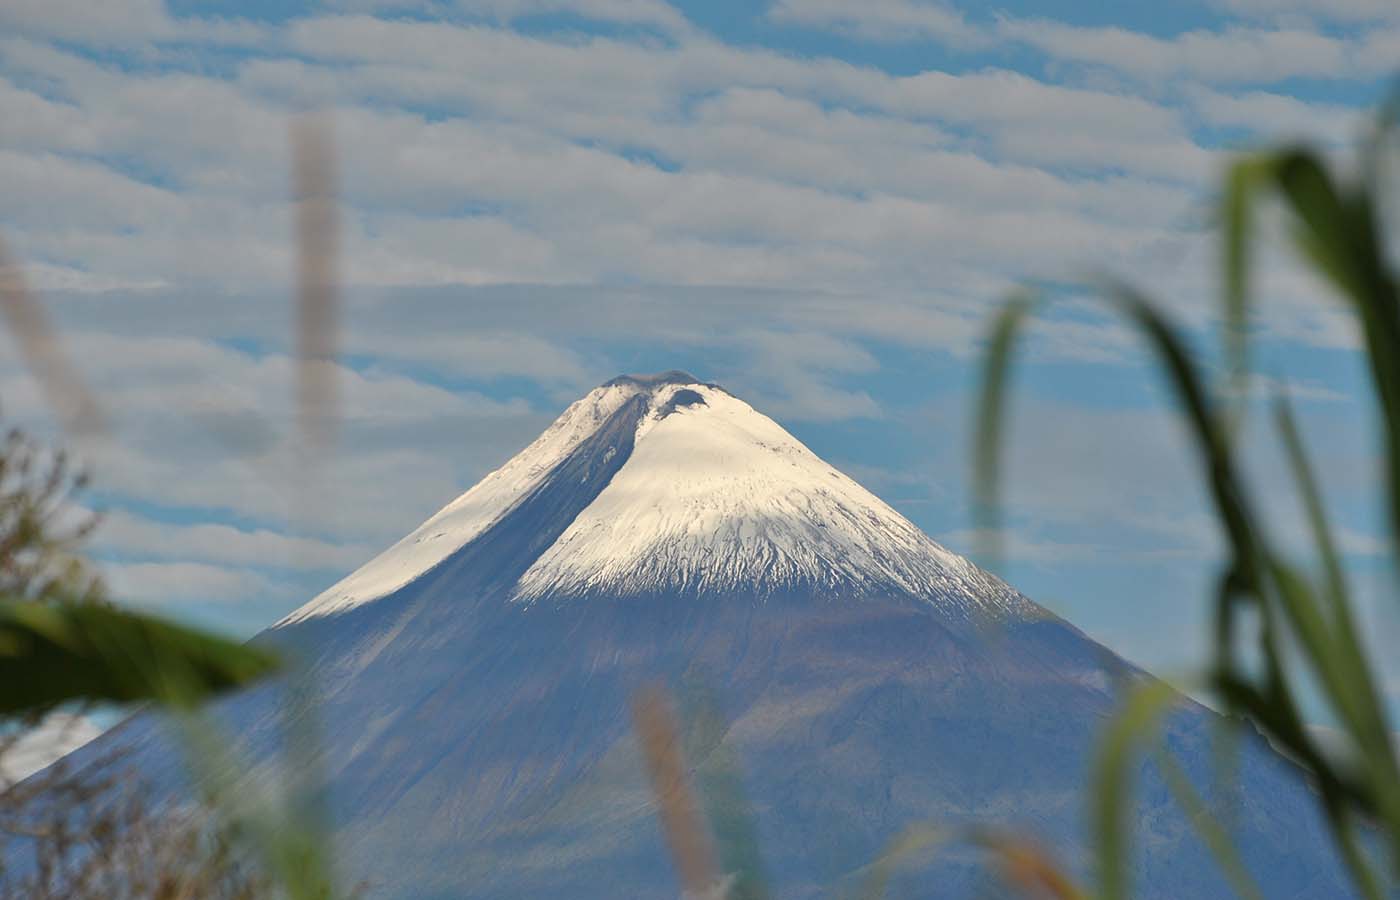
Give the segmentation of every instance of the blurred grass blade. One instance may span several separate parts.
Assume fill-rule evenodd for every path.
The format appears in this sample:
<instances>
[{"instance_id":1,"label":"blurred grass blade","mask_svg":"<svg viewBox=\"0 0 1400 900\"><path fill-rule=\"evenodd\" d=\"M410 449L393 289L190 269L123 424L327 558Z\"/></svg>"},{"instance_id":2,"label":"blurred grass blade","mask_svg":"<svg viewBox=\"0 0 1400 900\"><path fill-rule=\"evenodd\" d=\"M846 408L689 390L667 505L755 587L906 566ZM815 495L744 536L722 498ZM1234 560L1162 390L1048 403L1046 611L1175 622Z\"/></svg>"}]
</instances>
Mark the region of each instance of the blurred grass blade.
<instances>
[{"instance_id":1,"label":"blurred grass blade","mask_svg":"<svg viewBox=\"0 0 1400 900\"><path fill-rule=\"evenodd\" d=\"M335 362L339 340L339 220L336 190L336 159L330 122L321 115L307 114L292 120L291 139L294 154L293 189L296 202L298 345L298 415L305 440L311 448L323 447L329 440L337 406Z\"/></svg>"},{"instance_id":2,"label":"blurred grass blade","mask_svg":"<svg viewBox=\"0 0 1400 900\"><path fill-rule=\"evenodd\" d=\"M745 790L737 756L729 745L723 744L713 751L710 763L700 782L701 798L714 835L721 869L729 881L725 900L766 900L770 895L762 858L757 825Z\"/></svg>"},{"instance_id":3,"label":"blurred grass blade","mask_svg":"<svg viewBox=\"0 0 1400 900\"><path fill-rule=\"evenodd\" d=\"M1275 561L1272 572L1285 608L1294 620L1294 629L1306 658L1345 730L1359 748L1368 773L1369 790L1365 796L1367 811L1384 817L1395 854L1400 858L1400 773L1394 755L1383 702L1363 658L1344 651L1344 643L1337 641L1314 603L1305 579L1286 565Z\"/></svg>"},{"instance_id":4,"label":"blurred grass blade","mask_svg":"<svg viewBox=\"0 0 1400 900\"><path fill-rule=\"evenodd\" d=\"M1365 183L1346 195L1336 186L1319 159L1307 151L1295 150L1279 153L1274 167L1275 185L1296 216L1295 241L1300 251L1350 304L1361 326L1387 441L1386 460L1393 538L1400 540L1400 312L1395 281L1388 268L1386 249L1378 232L1377 215Z\"/></svg>"},{"instance_id":5,"label":"blurred grass blade","mask_svg":"<svg viewBox=\"0 0 1400 900\"><path fill-rule=\"evenodd\" d=\"M1382 888L1359 838L1353 821L1341 807L1328 798L1324 798L1324 808L1332 827L1332 835L1345 864L1352 875L1361 896L1367 900L1382 900L1389 895Z\"/></svg>"},{"instance_id":6,"label":"blurred grass blade","mask_svg":"<svg viewBox=\"0 0 1400 900\"><path fill-rule=\"evenodd\" d=\"M148 616L97 605L60 605L0 602L0 713L11 714L43 710L74 700L126 702L153 701L185 708L216 694L246 685L276 671L277 659L267 652Z\"/></svg>"},{"instance_id":7,"label":"blurred grass blade","mask_svg":"<svg viewBox=\"0 0 1400 900\"><path fill-rule=\"evenodd\" d=\"M1153 680L1139 685L1131 690L1101 739L1094 768L1093 809L1093 827L1097 848L1100 900L1127 900L1130 896L1129 872L1130 834L1132 824L1129 818L1133 805L1132 777L1138 757L1137 746L1154 739L1159 722L1179 696L1167 683Z\"/></svg>"},{"instance_id":8,"label":"blurred grass blade","mask_svg":"<svg viewBox=\"0 0 1400 900\"><path fill-rule=\"evenodd\" d=\"M1003 881L1027 897L1049 897L1055 900L1084 900L1085 896L1061 868L1047 853L1027 840L978 827L951 827L922 822L905 829L868 868L869 872L857 896L862 900L883 900L891 879L898 868L933 854L951 842L962 842L986 852L995 863Z\"/></svg>"},{"instance_id":9,"label":"blurred grass blade","mask_svg":"<svg viewBox=\"0 0 1400 900\"><path fill-rule=\"evenodd\" d=\"M918 855L931 852L944 845L957 835L949 828L926 824L917 824L909 827L897 837L870 867L870 872L858 894L859 900L881 900L885 897L889 881L895 871L909 859Z\"/></svg>"},{"instance_id":10,"label":"blurred grass blade","mask_svg":"<svg viewBox=\"0 0 1400 900\"><path fill-rule=\"evenodd\" d=\"M289 807L280 813L271 806L266 795L259 795L239 782L238 773L246 773L249 768L234 756L233 743L209 717L192 710L178 716L187 763L208 807L218 813L225 833L247 842L284 892L287 900L334 900L339 897L334 878L327 832L298 816L297 797L289 797Z\"/></svg>"},{"instance_id":11,"label":"blurred grass blade","mask_svg":"<svg viewBox=\"0 0 1400 900\"><path fill-rule=\"evenodd\" d=\"M1014 348L1025 323L1039 303L1038 295L1024 290L1004 304L993 324L988 340L982 375L982 391L976 411L974 462L974 512L977 529L977 555L985 565L995 566L1001 558L1000 527L1000 497L1002 431L1005 418L1007 384Z\"/></svg>"},{"instance_id":12,"label":"blurred grass blade","mask_svg":"<svg viewBox=\"0 0 1400 900\"><path fill-rule=\"evenodd\" d=\"M1054 900L1084 900L1084 895L1049 854L1039 847L1025 840L1013 839L998 835L978 836L973 840L989 851L998 862L1003 880L1029 898L1048 897Z\"/></svg>"},{"instance_id":13,"label":"blurred grass blade","mask_svg":"<svg viewBox=\"0 0 1400 900\"><path fill-rule=\"evenodd\" d=\"M1243 738L1243 724L1236 716L1222 715L1213 723L1211 744L1212 756L1212 794L1223 808L1221 826L1228 834L1238 829L1242 797L1241 782Z\"/></svg>"},{"instance_id":14,"label":"blurred grass blade","mask_svg":"<svg viewBox=\"0 0 1400 900\"><path fill-rule=\"evenodd\" d=\"M1309 524L1323 567L1331 615L1331 629L1337 645L1335 650L1339 663L1346 668L1347 684L1367 710L1368 727L1373 733L1370 738L1384 771L1376 773L1382 779L1400 787L1400 769L1395 765L1393 753L1388 752L1390 727L1383 698L1375 691L1375 680L1351 610L1351 598L1317 482L1299 431L1286 398L1281 396L1276 403L1276 423L1302 497ZM1393 801L1400 813L1400 796Z\"/></svg>"},{"instance_id":15,"label":"blurred grass blade","mask_svg":"<svg viewBox=\"0 0 1400 900\"><path fill-rule=\"evenodd\" d=\"M1321 492L1286 395L1281 394L1276 397L1274 405L1275 425L1283 444L1294 479L1300 492L1313 541L1319 556L1337 624L1343 627L1343 631L1355 634L1355 629L1350 616L1349 591L1323 503Z\"/></svg>"},{"instance_id":16,"label":"blurred grass blade","mask_svg":"<svg viewBox=\"0 0 1400 900\"><path fill-rule=\"evenodd\" d=\"M687 769L681 750L680 738L670 703L663 689L653 686L639 691L633 698L634 727L647 763L659 816L685 894L700 897L720 884L711 841L690 788Z\"/></svg>"},{"instance_id":17,"label":"blurred grass blade","mask_svg":"<svg viewBox=\"0 0 1400 900\"><path fill-rule=\"evenodd\" d=\"M286 819L294 833L303 836L298 864L316 881L330 885L331 859L325 836L330 832L331 817L327 808L325 770L319 700L320 696L310 672L303 667L298 667L282 682L289 694L282 706L284 744L283 795L290 799Z\"/></svg>"},{"instance_id":18,"label":"blurred grass blade","mask_svg":"<svg viewBox=\"0 0 1400 900\"><path fill-rule=\"evenodd\" d=\"M1348 298L1357 298L1369 293L1369 283L1374 276L1375 260L1370 258L1375 248L1366 246L1370 237L1364 224L1351 215L1337 187L1319 159L1306 150L1292 149L1276 154L1271 167L1275 182L1297 217L1299 226L1293 235L1299 247L1327 278Z\"/></svg>"},{"instance_id":19,"label":"blurred grass blade","mask_svg":"<svg viewBox=\"0 0 1400 900\"><path fill-rule=\"evenodd\" d=\"M33 375L46 395L51 407L58 412L67 427L78 433L95 433L105 429L100 406L64 353L58 336L38 300L28 289L18 262L10 256L4 241L0 238L0 304L7 326Z\"/></svg>"},{"instance_id":20,"label":"blurred grass blade","mask_svg":"<svg viewBox=\"0 0 1400 900\"><path fill-rule=\"evenodd\" d=\"M691 676L679 696L678 709L685 741L683 751L694 767L696 792L713 837L719 868L726 880L726 900L766 900L770 896L756 820L745 787L741 764L735 748L725 740L729 730L717 697L699 676Z\"/></svg>"},{"instance_id":21,"label":"blurred grass blade","mask_svg":"<svg viewBox=\"0 0 1400 900\"><path fill-rule=\"evenodd\" d=\"M1212 498L1233 552L1231 575L1237 589L1255 589L1262 581L1262 552L1254 524L1256 520L1246 502L1243 483L1236 470L1228 444L1200 377L1183 341L1151 301L1133 288L1110 280L1103 284L1104 296L1135 324L1159 357L1202 458Z\"/></svg>"},{"instance_id":22,"label":"blurred grass blade","mask_svg":"<svg viewBox=\"0 0 1400 900\"><path fill-rule=\"evenodd\" d=\"M1229 414L1232 432L1247 401L1248 375L1249 371L1248 336L1250 313L1248 301L1252 259L1252 237L1256 197L1264 183L1267 172L1267 161L1255 158L1246 158L1235 163L1227 173L1222 205L1223 289L1225 300L1225 349L1231 388L1227 395L1235 410Z\"/></svg>"},{"instance_id":23,"label":"blurred grass blade","mask_svg":"<svg viewBox=\"0 0 1400 900\"><path fill-rule=\"evenodd\" d=\"M1189 779L1166 748L1158 744L1153 758L1177 804L1185 811L1195 830L1215 857L1236 895L1245 900L1264 900L1262 892L1244 864L1226 827L1214 815L1192 786Z\"/></svg>"},{"instance_id":24,"label":"blurred grass blade","mask_svg":"<svg viewBox=\"0 0 1400 900\"><path fill-rule=\"evenodd\" d=\"M1289 214L1294 248L1341 297L1361 328L1380 417L1393 550L1400 551L1400 290L1389 260L1393 243L1383 232L1383 148L1400 109L1399 90L1382 111L1373 141L1364 148L1359 173L1348 180L1335 178L1324 155L1297 146L1245 159L1231 167L1220 199L1225 348L1231 386L1218 410L1182 337L1148 297L1121 283L1103 282L1102 295L1134 324L1157 354L1203 466L1213 506L1228 540L1229 557L1216 584L1213 664L1208 680L1229 715L1250 719L1275 746L1308 769L1330 829L1359 892L1377 899L1386 891L1372 871L1370 852L1388 848L1394 876L1400 880L1400 779L1382 686L1368 663L1343 566L1300 432L1285 399L1275 403L1275 420L1323 570L1320 587L1274 551L1265 520L1250 503L1232 448L1247 397L1252 251L1259 201L1277 196ZM1150 688L1135 693L1103 741L1097 774L1095 819L1104 900L1127 896L1126 780L1134 748L1157 723L1167 696ZM998 320L986 364L976 465L979 497L995 500L1000 416L1008 349L1023 310L1007 308ZM1165 779L1239 892L1256 897L1222 827L1169 755L1159 757ZM1348 745L1343 755L1321 745L1303 716L1304 698L1335 716ZM1244 632L1245 612L1258 613L1257 631ZM1217 766L1217 779L1230 780L1230 773Z\"/></svg>"}]
</instances>

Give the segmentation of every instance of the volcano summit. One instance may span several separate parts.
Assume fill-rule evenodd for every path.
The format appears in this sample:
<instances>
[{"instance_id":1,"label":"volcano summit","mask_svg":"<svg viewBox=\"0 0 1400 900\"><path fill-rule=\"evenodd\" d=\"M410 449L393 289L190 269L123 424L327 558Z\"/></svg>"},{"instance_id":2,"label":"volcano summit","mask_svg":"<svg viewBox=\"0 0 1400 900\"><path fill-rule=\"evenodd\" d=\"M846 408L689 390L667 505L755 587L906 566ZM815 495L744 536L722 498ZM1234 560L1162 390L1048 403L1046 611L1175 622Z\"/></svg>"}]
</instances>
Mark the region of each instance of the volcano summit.
<instances>
[{"instance_id":1,"label":"volcano summit","mask_svg":"<svg viewBox=\"0 0 1400 900\"><path fill-rule=\"evenodd\" d=\"M760 870L774 897L817 897L844 892L909 825L984 824L1034 838L1083 874L1091 869L1084 815L1094 743L1124 682L1148 677L990 575L935 543L886 504L822 460L767 417L716 385L673 372L611 380L572 405L531 445L398 543L257 638L294 649L322 694L325 775L341 861L379 897L664 897L677 892L628 710L635 689L658 681L670 685L682 710L687 757L716 834L722 863L749 895ZM1270 898L1349 896L1312 796L1298 770L1253 737L1243 742L1234 815L1242 856ZM1231 897L1223 877L1150 765L1138 780L1134 866L1140 898ZM959 897L993 881L971 849L957 848L912 863L896 885L898 897ZM1185 701L1164 727L1165 746L1211 801L1213 713ZM266 687L225 704L250 759L275 757L278 688ZM84 754L123 742L152 774L170 767L170 746L151 719L137 718Z\"/></svg>"}]
</instances>

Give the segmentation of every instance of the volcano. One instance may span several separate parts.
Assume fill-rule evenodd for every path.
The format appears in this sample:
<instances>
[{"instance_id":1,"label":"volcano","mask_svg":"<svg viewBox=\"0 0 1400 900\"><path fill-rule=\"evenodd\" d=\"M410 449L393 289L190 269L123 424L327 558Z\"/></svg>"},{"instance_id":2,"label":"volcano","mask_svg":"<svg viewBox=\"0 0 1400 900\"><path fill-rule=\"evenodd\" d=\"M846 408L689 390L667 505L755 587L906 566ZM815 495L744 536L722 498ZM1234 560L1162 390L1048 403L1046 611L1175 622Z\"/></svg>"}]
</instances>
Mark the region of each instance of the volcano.
<instances>
[{"instance_id":1,"label":"volcano","mask_svg":"<svg viewBox=\"0 0 1400 900\"><path fill-rule=\"evenodd\" d=\"M628 703L641 686L663 684L674 699L692 779L735 896L842 896L911 825L988 826L1035 841L1084 877L1093 872L1085 813L1095 742L1125 685L1149 677L986 572L946 549L752 407L714 384L673 372L614 379L573 404L535 442L395 545L258 637L297 653L321 697L322 767L339 860L376 898L673 897L678 893ZM1230 813L1242 857L1270 898L1350 896L1312 794L1299 770L1251 734L1241 744ZM1225 879L1153 766L1144 762L1136 780L1133 850L1136 896L1165 899L1231 897ZM937 854L907 859L892 896L966 897L997 884L976 850L952 843ZM1163 726L1163 744L1211 803L1217 716L1186 699ZM273 685L223 704L243 755L261 764L277 755L279 689ZM176 752L155 719L143 715L82 753L125 742L148 773L167 771Z\"/></svg>"}]
</instances>

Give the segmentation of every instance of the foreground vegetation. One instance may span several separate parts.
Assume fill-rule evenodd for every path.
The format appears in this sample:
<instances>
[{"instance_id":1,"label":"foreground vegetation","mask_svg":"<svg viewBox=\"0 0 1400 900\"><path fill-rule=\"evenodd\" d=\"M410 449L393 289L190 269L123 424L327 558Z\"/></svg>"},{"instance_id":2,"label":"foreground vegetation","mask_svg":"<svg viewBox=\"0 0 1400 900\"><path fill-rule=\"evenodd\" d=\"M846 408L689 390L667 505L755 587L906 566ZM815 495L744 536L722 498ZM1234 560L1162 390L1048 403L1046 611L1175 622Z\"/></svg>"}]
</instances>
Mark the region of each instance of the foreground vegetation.
<instances>
[{"instance_id":1,"label":"foreground vegetation","mask_svg":"<svg viewBox=\"0 0 1400 900\"><path fill-rule=\"evenodd\" d=\"M1202 676L1213 703L1237 728L1251 722L1282 752L1304 765L1316 787L1330 830L1360 896L1377 900L1400 880L1400 774L1380 678L1369 662L1356 618L1357 607L1333 538L1322 495L1285 393L1273 398L1273 426L1286 454L1316 555L1312 567L1287 558L1250 491L1237 440L1245 411L1240 388L1249 380L1249 330L1254 312L1252 255L1263 201L1276 202L1285 217L1291 246L1353 317L1363 341L1376 407L1392 559L1400 548L1400 280L1388 257L1383 190L1389 123L1383 120L1364 149L1359 173L1343 178L1316 152L1292 146L1236 161L1225 180L1221 199L1222 299L1226 369L1224 383L1212 385L1162 304L1131 285L1109 281L1092 285L1097 295L1133 325L1156 355L1187 425L1228 551L1215 584L1213 651ZM1099 850L1096 895L1109 900L1130 896L1127 862L1133 751L1152 747L1150 736L1176 695L1159 685L1147 685L1126 696L1121 716L1104 737L1093 801ZM987 353L977 434L977 483L984 516L995 519L1004 394L1017 339L1031 314L1048 300L1030 292L1011 301L995 321ZM1233 850L1227 830L1183 780L1167 779L1241 896L1258 896ZM1339 742L1324 744L1306 724L1303 694L1314 687L1326 717L1338 723Z\"/></svg>"}]
</instances>

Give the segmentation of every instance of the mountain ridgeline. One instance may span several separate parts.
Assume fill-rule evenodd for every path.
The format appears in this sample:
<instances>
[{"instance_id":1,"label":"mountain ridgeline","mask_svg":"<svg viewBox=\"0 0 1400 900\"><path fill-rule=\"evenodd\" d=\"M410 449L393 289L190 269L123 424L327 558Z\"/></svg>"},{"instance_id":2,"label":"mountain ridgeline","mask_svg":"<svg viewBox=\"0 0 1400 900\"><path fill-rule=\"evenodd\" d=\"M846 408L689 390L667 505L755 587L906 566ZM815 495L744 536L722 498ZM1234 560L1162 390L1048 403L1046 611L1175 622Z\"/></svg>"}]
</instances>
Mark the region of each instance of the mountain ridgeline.
<instances>
[{"instance_id":1,"label":"mountain ridgeline","mask_svg":"<svg viewBox=\"0 0 1400 900\"><path fill-rule=\"evenodd\" d=\"M1039 840L1082 875L1092 869L1084 811L1094 745L1124 683L1147 676L966 560L948 551L761 414L720 387L673 373L614 379L575 403L530 446L395 545L257 638L292 649L319 692L323 774L339 858L349 878L368 880L371 897L399 898L668 897L678 893L628 709L635 690L660 681L677 697L688 763L713 822L743 824L716 836L724 865L748 858L747 887L760 869L771 896L841 897L905 828L918 823L992 826ZM1242 856L1270 899L1350 896L1310 791L1298 770L1252 736L1243 742L1231 812ZM1133 860L1138 897L1159 899L1232 897L1221 872L1149 763L1137 782ZM910 861L892 887L892 897L962 897L996 883L975 851L956 846ZM222 708L247 759L272 766L281 735L280 688L273 685L234 699ZM1213 713L1185 700L1163 729L1166 746L1209 799L1215 763ZM137 765L167 785L177 751L157 723L138 717L79 755L127 744Z\"/></svg>"}]
</instances>

